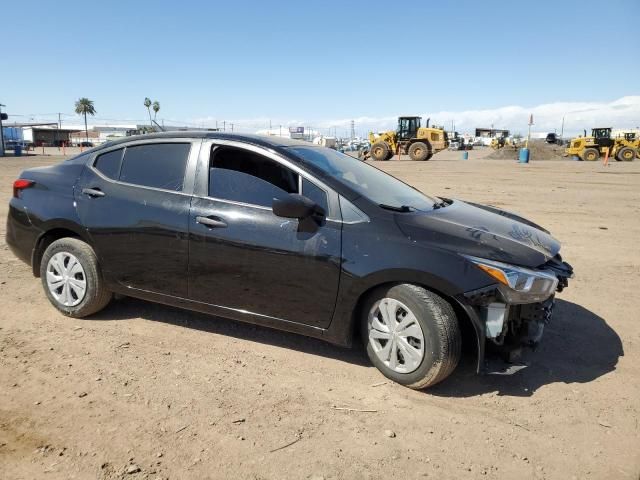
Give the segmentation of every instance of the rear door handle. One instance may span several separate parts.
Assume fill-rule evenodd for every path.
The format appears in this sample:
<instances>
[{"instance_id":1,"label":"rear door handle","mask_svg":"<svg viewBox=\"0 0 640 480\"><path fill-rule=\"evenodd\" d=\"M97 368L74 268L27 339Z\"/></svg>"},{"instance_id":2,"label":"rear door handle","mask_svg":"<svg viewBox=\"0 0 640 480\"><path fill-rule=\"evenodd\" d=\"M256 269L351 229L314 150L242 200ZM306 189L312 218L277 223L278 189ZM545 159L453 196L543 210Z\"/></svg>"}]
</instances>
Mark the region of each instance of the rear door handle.
<instances>
[{"instance_id":1,"label":"rear door handle","mask_svg":"<svg viewBox=\"0 0 640 480\"><path fill-rule=\"evenodd\" d=\"M210 228L223 228L227 227L227 223L219 217L211 216L207 217L203 216L196 216L196 222L200 224L204 225Z\"/></svg>"},{"instance_id":2,"label":"rear door handle","mask_svg":"<svg viewBox=\"0 0 640 480\"><path fill-rule=\"evenodd\" d=\"M105 193L98 188L82 188L82 193L86 195L94 198L97 197L104 197Z\"/></svg>"}]
</instances>

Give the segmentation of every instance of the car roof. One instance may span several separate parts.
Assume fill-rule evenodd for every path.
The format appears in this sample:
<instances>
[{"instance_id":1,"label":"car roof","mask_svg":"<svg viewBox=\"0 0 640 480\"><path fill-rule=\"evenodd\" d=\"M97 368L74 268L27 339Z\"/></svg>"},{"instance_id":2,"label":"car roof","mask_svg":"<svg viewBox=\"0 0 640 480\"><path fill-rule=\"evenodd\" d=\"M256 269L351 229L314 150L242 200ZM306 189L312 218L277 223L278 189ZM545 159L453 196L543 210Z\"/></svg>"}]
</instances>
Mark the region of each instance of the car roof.
<instances>
[{"instance_id":1,"label":"car roof","mask_svg":"<svg viewBox=\"0 0 640 480\"><path fill-rule=\"evenodd\" d=\"M97 147L96 150L107 147L111 147L120 144L138 140L148 140L168 138L195 138L210 139L233 140L275 149L299 146L315 146L311 143L278 136L271 136L251 134L246 134L222 132L214 131L187 130L183 131L170 131L123 137L123 138L111 141Z\"/></svg>"}]
</instances>

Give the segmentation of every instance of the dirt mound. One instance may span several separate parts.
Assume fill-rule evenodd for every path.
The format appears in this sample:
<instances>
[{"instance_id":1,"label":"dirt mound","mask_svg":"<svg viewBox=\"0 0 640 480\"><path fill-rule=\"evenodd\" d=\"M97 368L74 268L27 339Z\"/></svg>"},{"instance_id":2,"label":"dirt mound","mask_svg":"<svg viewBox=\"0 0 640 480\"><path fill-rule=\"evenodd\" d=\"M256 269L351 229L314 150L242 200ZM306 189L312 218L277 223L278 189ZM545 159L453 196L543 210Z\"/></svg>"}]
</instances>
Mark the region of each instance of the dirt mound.
<instances>
[{"instance_id":1,"label":"dirt mound","mask_svg":"<svg viewBox=\"0 0 640 480\"><path fill-rule=\"evenodd\" d=\"M544 140L533 140L529 142L530 160L563 160L564 146L546 143ZM506 147L492 152L485 158L494 159L511 159L516 160L518 159L520 147L516 149L512 147Z\"/></svg>"}]
</instances>

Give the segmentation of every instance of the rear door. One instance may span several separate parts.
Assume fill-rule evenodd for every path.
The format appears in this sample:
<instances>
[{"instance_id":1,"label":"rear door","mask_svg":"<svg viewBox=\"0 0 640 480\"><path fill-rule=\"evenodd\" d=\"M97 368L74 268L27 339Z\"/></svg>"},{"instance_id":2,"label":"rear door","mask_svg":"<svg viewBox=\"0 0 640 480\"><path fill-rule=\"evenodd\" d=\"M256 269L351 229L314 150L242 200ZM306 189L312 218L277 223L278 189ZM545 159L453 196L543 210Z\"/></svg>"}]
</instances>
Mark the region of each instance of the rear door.
<instances>
[{"instance_id":1,"label":"rear door","mask_svg":"<svg viewBox=\"0 0 640 480\"><path fill-rule=\"evenodd\" d=\"M335 305L341 268L341 224L336 194L271 152L237 142L203 142L202 152L190 216L189 296L193 300L255 315L324 328L330 323ZM276 217L271 208L273 198L301 191L328 211L327 219L320 225L303 225L299 220Z\"/></svg>"},{"instance_id":2,"label":"rear door","mask_svg":"<svg viewBox=\"0 0 640 480\"><path fill-rule=\"evenodd\" d=\"M82 222L87 229L107 280L127 287L180 297L187 297L188 239L188 215L193 187L194 171L201 140L179 139L164 139L136 142L101 151L89 162L82 175L76 193L77 208Z\"/></svg>"}]
</instances>

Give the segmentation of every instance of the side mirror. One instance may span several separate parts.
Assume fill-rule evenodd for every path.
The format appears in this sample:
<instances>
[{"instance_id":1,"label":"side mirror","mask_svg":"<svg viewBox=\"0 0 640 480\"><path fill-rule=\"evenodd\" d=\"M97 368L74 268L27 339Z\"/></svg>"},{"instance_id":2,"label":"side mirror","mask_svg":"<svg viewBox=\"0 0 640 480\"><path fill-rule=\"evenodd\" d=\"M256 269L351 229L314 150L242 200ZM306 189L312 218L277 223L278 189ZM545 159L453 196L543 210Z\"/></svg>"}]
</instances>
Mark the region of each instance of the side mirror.
<instances>
[{"instance_id":1,"label":"side mirror","mask_svg":"<svg viewBox=\"0 0 640 480\"><path fill-rule=\"evenodd\" d=\"M323 216L327 213L323 209L310 199L302 195L296 194L290 194L283 198L273 198L272 209L275 215L280 217L302 219L313 216Z\"/></svg>"}]
</instances>

